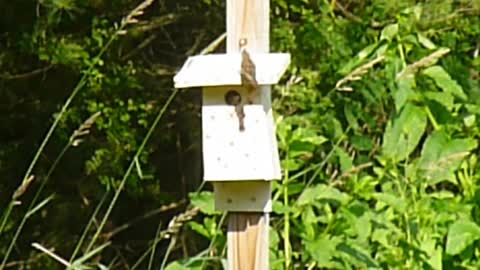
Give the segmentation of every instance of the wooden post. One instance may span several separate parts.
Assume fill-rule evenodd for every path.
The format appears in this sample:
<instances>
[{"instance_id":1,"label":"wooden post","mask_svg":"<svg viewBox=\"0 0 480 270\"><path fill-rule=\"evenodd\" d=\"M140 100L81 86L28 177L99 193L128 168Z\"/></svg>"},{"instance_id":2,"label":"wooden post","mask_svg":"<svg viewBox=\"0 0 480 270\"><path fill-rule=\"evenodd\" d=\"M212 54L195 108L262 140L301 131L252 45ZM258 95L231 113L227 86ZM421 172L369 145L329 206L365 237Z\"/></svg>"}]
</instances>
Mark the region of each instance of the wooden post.
<instances>
[{"instance_id":1,"label":"wooden post","mask_svg":"<svg viewBox=\"0 0 480 270\"><path fill-rule=\"evenodd\" d=\"M228 270L269 270L269 213L241 212L231 212L229 218L228 231L227 235L228 239ZM227 0L227 53L234 53L240 51L240 45L241 39L245 43L245 47L249 52L256 53L269 53L269 0ZM271 91L270 86L266 85L260 89L263 100L270 102ZM273 122L270 106L266 106L270 111L267 118ZM277 149L277 145L272 145L272 149ZM270 185L270 182L265 182L265 185ZM248 185L246 180L243 184Z\"/></svg>"},{"instance_id":2,"label":"wooden post","mask_svg":"<svg viewBox=\"0 0 480 270\"><path fill-rule=\"evenodd\" d=\"M269 268L269 213L272 207L271 196L271 181L281 178L280 164L271 105L271 85L278 83L290 63L290 55L283 53L269 53L269 0L227 0L227 53L189 57L174 79L176 88L202 87L202 122L204 181L212 182L214 188L215 206L218 210L229 211L228 238L228 269L233 270L265 270ZM240 47L245 50L255 68L254 77L258 85L258 95L252 96L242 78L242 71L245 52L240 53ZM229 98L232 94L238 97L248 99L249 103L243 103L243 118L239 117L236 105L231 103Z\"/></svg>"},{"instance_id":3,"label":"wooden post","mask_svg":"<svg viewBox=\"0 0 480 270\"><path fill-rule=\"evenodd\" d=\"M269 213L264 213L232 212L229 217L228 234L228 270L264 270L269 269L269 239L268 235L269 223Z\"/></svg>"}]
</instances>

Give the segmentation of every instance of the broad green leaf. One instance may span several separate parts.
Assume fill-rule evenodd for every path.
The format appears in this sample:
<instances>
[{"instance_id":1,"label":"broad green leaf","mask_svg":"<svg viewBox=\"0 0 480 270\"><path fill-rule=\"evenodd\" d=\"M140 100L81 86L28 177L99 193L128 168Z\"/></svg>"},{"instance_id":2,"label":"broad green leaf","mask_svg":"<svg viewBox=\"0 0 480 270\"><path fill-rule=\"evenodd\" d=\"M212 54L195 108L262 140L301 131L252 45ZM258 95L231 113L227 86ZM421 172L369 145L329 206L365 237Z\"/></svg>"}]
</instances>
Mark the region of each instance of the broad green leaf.
<instances>
[{"instance_id":1,"label":"broad green leaf","mask_svg":"<svg viewBox=\"0 0 480 270\"><path fill-rule=\"evenodd\" d=\"M296 182L290 182L287 184L288 192L289 196L294 195L301 193L304 189L305 188L305 184L304 183Z\"/></svg>"},{"instance_id":2,"label":"broad green leaf","mask_svg":"<svg viewBox=\"0 0 480 270\"><path fill-rule=\"evenodd\" d=\"M284 170L293 171L297 170L301 168L303 164L303 162L300 162L294 159L290 158L291 159L285 159L281 161L282 167Z\"/></svg>"},{"instance_id":3,"label":"broad green leaf","mask_svg":"<svg viewBox=\"0 0 480 270\"><path fill-rule=\"evenodd\" d=\"M357 204L349 204L348 210L345 208L342 212L348 222L350 229L355 237L362 242L366 241L370 236L372 231L372 227L370 215L369 209L359 203Z\"/></svg>"},{"instance_id":4,"label":"broad green leaf","mask_svg":"<svg viewBox=\"0 0 480 270\"><path fill-rule=\"evenodd\" d=\"M338 157L340 165L340 170L341 168L342 173L344 173L351 169L353 167L353 163L352 159L342 148L338 147L335 148L335 149L337 157Z\"/></svg>"},{"instance_id":5,"label":"broad green leaf","mask_svg":"<svg viewBox=\"0 0 480 270\"><path fill-rule=\"evenodd\" d=\"M370 217L366 214L362 215L362 216L355 219L354 224L355 227L357 232L357 237L360 239L365 240L371 235L372 227L371 221Z\"/></svg>"},{"instance_id":6,"label":"broad green leaf","mask_svg":"<svg viewBox=\"0 0 480 270\"><path fill-rule=\"evenodd\" d=\"M389 46L389 44L384 44L380 46L379 46L377 50L376 49L375 54L378 58L378 56L382 56L385 55L387 50L388 50Z\"/></svg>"},{"instance_id":7,"label":"broad green leaf","mask_svg":"<svg viewBox=\"0 0 480 270\"><path fill-rule=\"evenodd\" d=\"M427 98L431 100L433 100L437 102L443 106L449 111L452 111L454 107L454 98L451 93L445 92L440 92L426 91L426 92L422 94Z\"/></svg>"},{"instance_id":8,"label":"broad green leaf","mask_svg":"<svg viewBox=\"0 0 480 270\"><path fill-rule=\"evenodd\" d=\"M456 81L452 79L450 75L440 66L436 65L437 66L432 66L424 70L423 73L434 80L437 86L444 91L453 95L463 100L467 100L467 97L462 88Z\"/></svg>"},{"instance_id":9,"label":"broad green leaf","mask_svg":"<svg viewBox=\"0 0 480 270\"><path fill-rule=\"evenodd\" d=\"M302 218L302 222L304 222L304 224L309 224L316 223L318 220L318 216L314 211L313 207L306 207L301 213Z\"/></svg>"},{"instance_id":10,"label":"broad green leaf","mask_svg":"<svg viewBox=\"0 0 480 270\"><path fill-rule=\"evenodd\" d=\"M287 149L288 147L288 143L289 137L291 133L292 127L290 123L283 117L281 116L277 118L276 125L276 132L278 139L278 146L282 149Z\"/></svg>"},{"instance_id":11,"label":"broad green leaf","mask_svg":"<svg viewBox=\"0 0 480 270\"><path fill-rule=\"evenodd\" d=\"M192 221L188 223L189 226L192 230L205 237L208 238L210 237L210 235L208 231L203 225L193 221Z\"/></svg>"},{"instance_id":12,"label":"broad green leaf","mask_svg":"<svg viewBox=\"0 0 480 270\"><path fill-rule=\"evenodd\" d=\"M396 36L398 32L399 26L398 24L391 24L389 25L388 25L382 30L380 39L382 40L386 40L390 41Z\"/></svg>"},{"instance_id":13,"label":"broad green leaf","mask_svg":"<svg viewBox=\"0 0 480 270\"><path fill-rule=\"evenodd\" d=\"M465 104L465 108L471 113L473 113L479 115L480 115L480 105L470 104ZM479 58L480 60L480 57Z\"/></svg>"},{"instance_id":14,"label":"broad green leaf","mask_svg":"<svg viewBox=\"0 0 480 270\"><path fill-rule=\"evenodd\" d=\"M426 254L429 265L435 270L442 270L442 248L440 245L439 241L429 236L426 237L428 238L422 240L420 243L420 247Z\"/></svg>"},{"instance_id":15,"label":"broad green leaf","mask_svg":"<svg viewBox=\"0 0 480 270\"><path fill-rule=\"evenodd\" d=\"M318 200L323 200L321 199L337 201L338 203L342 203L348 200L348 195L342 192L337 189L323 184L321 184L311 187L307 187L297 200L298 205L304 205L311 204Z\"/></svg>"},{"instance_id":16,"label":"broad green leaf","mask_svg":"<svg viewBox=\"0 0 480 270\"><path fill-rule=\"evenodd\" d=\"M361 264L356 266L365 266L369 268L376 268L379 266L378 265L368 254L361 250L361 248L356 248L349 244L345 243L341 243L337 245L336 249L340 252L347 255L348 257L352 259L358 263L360 263Z\"/></svg>"},{"instance_id":17,"label":"broad green leaf","mask_svg":"<svg viewBox=\"0 0 480 270\"><path fill-rule=\"evenodd\" d=\"M298 128L293 131L291 141L293 142L298 141L303 142L307 142L317 146L322 144L328 140L326 138L322 136L317 134L314 130L310 129L302 128Z\"/></svg>"},{"instance_id":18,"label":"broad green leaf","mask_svg":"<svg viewBox=\"0 0 480 270\"><path fill-rule=\"evenodd\" d=\"M167 270L189 270L189 268L188 267L184 265L179 263L180 262L173 262L169 264L168 264L166 268L164 269Z\"/></svg>"},{"instance_id":19,"label":"broad green leaf","mask_svg":"<svg viewBox=\"0 0 480 270\"><path fill-rule=\"evenodd\" d=\"M471 115L466 116L463 118L464 124L467 127L473 127L475 124L476 120L476 116L475 114L471 114Z\"/></svg>"},{"instance_id":20,"label":"broad green leaf","mask_svg":"<svg viewBox=\"0 0 480 270\"><path fill-rule=\"evenodd\" d=\"M271 248L277 247L280 242L280 237L278 232L273 227L269 227L269 243Z\"/></svg>"},{"instance_id":21,"label":"broad green leaf","mask_svg":"<svg viewBox=\"0 0 480 270\"><path fill-rule=\"evenodd\" d=\"M280 201L276 200L272 202L272 211L277 214L283 214L289 209Z\"/></svg>"},{"instance_id":22,"label":"broad green leaf","mask_svg":"<svg viewBox=\"0 0 480 270\"><path fill-rule=\"evenodd\" d=\"M294 130L291 137L288 142L288 146L289 152L288 156L292 158L305 155L310 155L314 151L316 147L328 141L325 137L317 134L314 130L310 129L303 128L299 128Z\"/></svg>"},{"instance_id":23,"label":"broad green leaf","mask_svg":"<svg viewBox=\"0 0 480 270\"><path fill-rule=\"evenodd\" d=\"M419 32L418 34L417 32L417 37L419 42L426 48L432 50L436 48L436 45L429 39L425 36Z\"/></svg>"},{"instance_id":24,"label":"broad green leaf","mask_svg":"<svg viewBox=\"0 0 480 270\"><path fill-rule=\"evenodd\" d=\"M406 76L401 79L397 82L397 89L394 94L394 98L395 106L397 112L401 111L401 110L408 100L412 100L416 99L416 95L413 89L413 88L415 84L415 78L412 74L411 76Z\"/></svg>"},{"instance_id":25,"label":"broad green leaf","mask_svg":"<svg viewBox=\"0 0 480 270\"><path fill-rule=\"evenodd\" d=\"M448 180L455 183L455 177L454 172L459 166L464 157L469 154L469 152L477 147L477 142L472 139L450 139L444 131L438 131L431 134L426 140L424 144L419 162L419 167L423 172L426 178L433 184L443 180Z\"/></svg>"},{"instance_id":26,"label":"broad green leaf","mask_svg":"<svg viewBox=\"0 0 480 270\"><path fill-rule=\"evenodd\" d=\"M380 229L375 229L372 234L372 240L373 242L377 242L383 246L383 247L390 248L390 246L391 246L389 242L392 238L391 237L391 233L388 229L378 228Z\"/></svg>"},{"instance_id":27,"label":"broad green leaf","mask_svg":"<svg viewBox=\"0 0 480 270\"><path fill-rule=\"evenodd\" d=\"M450 199L455 197L455 196L452 192L448 191L440 191L438 192L434 192L427 195L430 196L430 197L442 200L443 199Z\"/></svg>"},{"instance_id":28,"label":"broad green leaf","mask_svg":"<svg viewBox=\"0 0 480 270\"><path fill-rule=\"evenodd\" d=\"M216 223L216 218L207 216L207 217L204 218L204 226L208 231L210 236L213 236L219 234L217 233L222 233L218 230L217 221Z\"/></svg>"},{"instance_id":29,"label":"broad green leaf","mask_svg":"<svg viewBox=\"0 0 480 270\"><path fill-rule=\"evenodd\" d=\"M313 187L308 187L304 190L300 196L297 201L298 205L305 205L310 204L314 202L321 192L320 188L317 186Z\"/></svg>"},{"instance_id":30,"label":"broad green leaf","mask_svg":"<svg viewBox=\"0 0 480 270\"><path fill-rule=\"evenodd\" d=\"M361 51L357 53L357 57L362 60L367 58L367 57L371 55L372 52L376 49L379 44L380 43L375 43L371 44L362 49Z\"/></svg>"},{"instance_id":31,"label":"broad green leaf","mask_svg":"<svg viewBox=\"0 0 480 270\"><path fill-rule=\"evenodd\" d=\"M435 132L430 135L426 140L423 146L420 162L421 167L427 164L432 162L436 162L441 155L442 150L448 142L448 136L442 131L438 131L440 132Z\"/></svg>"},{"instance_id":32,"label":"broad green leaf","mask_svg":"<svg viewBox=\"0 0 480 270\"><path fill-rule=\"evenodd\" d=\"M374 146L374 142L373 144L372 139L365 135L353 135L350 139L350 141L354 147L358 150L363 151L370 151Z\"/></svg>"},{"instance_id":33,"label":"broad green leaf","mask_svg":"<svg viewBox=\"0 0 480 270\"><path fill-rule=\"evenodd\" d=\"M391 159L397 162L403 160L408 157L411 152L415 150L425 130L427 122L426 113L420 108L409 103L408 103L402 110L399 116L391 122L388 123L384 134L382 147L384 157Z\"/></svg>"},{"instance_id":34,"label":"broad green leaf","mask_svg":"<svg viewBox=\"0 0 480 270\"><path fill-rule=\"evenodd\" d=\"M212 192L204 191L203 192L195 193L191 193L189 194L190 200L192 204L193 205L199 208L201 212L206 214L211 215L218 213L215 209L214 202L214 196Z\"/></svg>"},{"instance_id":35,"label":"broad green leaf","mask_svg":"<svg viewBox=\"0 0 480 270\"><path fill-rule=\"evenodd\" d=\"M337 237L322 236L317 239L313 241L305 241L305 245L306 251L318 265L318 267L332 267L333 265L332 259L336 252L336 246L342 241Z\"/></svg>"},{"instance_id":36,"label":"broad green leaf","mask_svg":"<svg viewBox=\"0 0 480 270\"><path fill-rule=\"evenodd\" d=\"M398 196L392 195L394 194L384 193L376 193L374 196L377 200L389 206L394 208L397 212L402 213L406 211L408 205L407 201Z\"/></svg>"},{"instance_id":37,"label":"broad green leaf","mask_svg":"<svg viewBox=\"0 0 480 270\"><path fill-rule=\"evenodd\" d=\"M341 204L345 203L349 198L349 195L340 191L336 188L324 185L320 185L324 187L322 187L322 191L319 195L317 199L321 199L335 201Z\"/></svg>"},{"instance_id":38,"label":"broad green leaf","mask_svg":"<svg viewBox=\"0 0 480 270\"><path fill-rule=\"evenodd\" d=\"M357 118L352 110L353 109L349 106L345 106L344 109L344 114L349 125L350 126L355 130L357 130L359 129L359 125L357 119Z\"/></svg>"},{"instance_id":39,"label":"broad green leaf","mask_svg":"<svg viewBox=\"0 0 480 270\"><path fill-rule=\"evenodd\" d=\"M317 215L314 210L314 207L306 207L301 213L301 222L302 238L307 239L314 239L319 226L317 223L322 222L322 218Z\"/></svg>"},{"instance_id":40,"label":"broad green leaf","mask_svg":"<svg viewBox=\"0 0 480 270\"><path fill-rule=\"evenodd\" d=\"M480 238L480 227L475 223L471 221L467 220L458 220L452 224L449 228L447 237L446 250L447 254L452 255L456 255L462 252L466 248L474 242Z\"/></svg>"}]
</instances>

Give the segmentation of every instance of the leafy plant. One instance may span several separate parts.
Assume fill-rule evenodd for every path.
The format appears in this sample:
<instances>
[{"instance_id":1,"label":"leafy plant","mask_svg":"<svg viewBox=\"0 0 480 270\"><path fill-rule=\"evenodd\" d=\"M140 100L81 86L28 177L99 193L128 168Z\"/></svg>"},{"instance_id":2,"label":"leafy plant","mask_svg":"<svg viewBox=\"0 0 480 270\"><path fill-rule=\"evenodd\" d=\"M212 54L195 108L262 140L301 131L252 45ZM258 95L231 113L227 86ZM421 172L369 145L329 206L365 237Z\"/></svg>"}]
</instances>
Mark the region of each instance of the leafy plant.
<instances>
[{"instance_id":1,"label":"leafy plant","mask_svg":"<svg viewBox=\"0 0 480 270\"><path fill-rule=\"evenodd\" d=\"M8 1L0 5L0 122L3 128L0 137L0 170L5 181L0 181L0 268L79 269L94 267L101 269L220 269L226 267L225 214L214 210L212 193L201 186L199 95L197 91L171 92L171 76L188 55L214 50L224 37L224 1L210 0L198 1L66 0ZM273 88L273 99L283 178L273 183L273 210L270 226L270 269L479 269L480 179L478 156L480 98L480 5L475 1L338 1L296 1L277 0L271 2L272 24L272 51L291 52L292 63L283 82Z\"/></svg>"}]
</instances>

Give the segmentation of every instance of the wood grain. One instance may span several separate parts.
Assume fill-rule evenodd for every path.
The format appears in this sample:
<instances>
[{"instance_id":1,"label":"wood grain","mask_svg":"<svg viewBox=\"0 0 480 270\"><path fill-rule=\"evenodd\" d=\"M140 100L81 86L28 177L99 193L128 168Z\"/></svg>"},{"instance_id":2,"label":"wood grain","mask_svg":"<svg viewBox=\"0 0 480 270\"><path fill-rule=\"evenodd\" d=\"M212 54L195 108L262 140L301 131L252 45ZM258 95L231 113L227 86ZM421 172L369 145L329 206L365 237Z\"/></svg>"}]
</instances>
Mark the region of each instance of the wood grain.
<instances>
[{"instance_id":1,"label":"wood grain","mask_svg":"<svg viewBox=\"0 0 480 270\"><path fill-rule=\"evenodd\" d=\"M267 213L263 214L255 213L232 213L229 218L228 233L228 256L229 258L228 269L243 270L267 270L269 265L268 250L269 246L268 235L264 236L266 231L268 233L269 214Z\"/></svg>"},{"instance_id":2,"label":"wood grain","mask_svg":"<svg viewBox=\"0 0 480 270\"><path fill-rule=\"evenodd\" d=\"M269 239L268 235L269 213L262 213L234 212L230 214L228 230L228 266L230 270L267 270L269 267ZM252 53L257 52L269 52L269 9L270 5L269 0L227 0L227 53L239 52L240 48L245 49ZM262 95L260 96L261 102L269 113L268 118L273 124L273 118L271 114L270 86L261 87ZM276 136L271 132L269 136ZM277 145L270 145L276 149ZM278 158L278 154L272 158ZM276 160L272 160L273 164Z\"/></svg>"}]
</instances>

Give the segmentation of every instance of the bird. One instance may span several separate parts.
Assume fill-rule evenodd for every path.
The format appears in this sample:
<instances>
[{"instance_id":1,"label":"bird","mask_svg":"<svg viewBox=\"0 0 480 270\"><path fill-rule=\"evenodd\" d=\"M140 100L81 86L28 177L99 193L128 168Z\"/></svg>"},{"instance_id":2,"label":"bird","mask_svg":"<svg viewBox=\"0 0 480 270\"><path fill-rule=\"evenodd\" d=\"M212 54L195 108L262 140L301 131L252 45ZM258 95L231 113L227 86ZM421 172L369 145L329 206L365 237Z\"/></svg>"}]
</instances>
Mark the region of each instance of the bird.
<instances>
[{"instance_id":1,"label":"bird","mask_svg":"<svg viewBox=\"0 0 480 270\"><path fill-rule=\"evenodd\" d=\"M254 99L258 92L258 83L256 79L256 69L255 65L246 49L242 47L241 52L241 83L243 87L247 89L247 102L252 105Z\"/></svg>"},{"instance_id":2,"label":"bird","mask_svg":"<svg viewBox=\"0 0 480 270\"><path fill-rule=\"evenodd\" d=\"M235 109L235 112L239 121L239 129L242 133L245 130L244 121L245 116L244 107L240 93L234 90L231 90L226 93L225 98L226 103L230 105L233 105Z\"/></svg>"}]
</instances>

